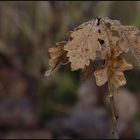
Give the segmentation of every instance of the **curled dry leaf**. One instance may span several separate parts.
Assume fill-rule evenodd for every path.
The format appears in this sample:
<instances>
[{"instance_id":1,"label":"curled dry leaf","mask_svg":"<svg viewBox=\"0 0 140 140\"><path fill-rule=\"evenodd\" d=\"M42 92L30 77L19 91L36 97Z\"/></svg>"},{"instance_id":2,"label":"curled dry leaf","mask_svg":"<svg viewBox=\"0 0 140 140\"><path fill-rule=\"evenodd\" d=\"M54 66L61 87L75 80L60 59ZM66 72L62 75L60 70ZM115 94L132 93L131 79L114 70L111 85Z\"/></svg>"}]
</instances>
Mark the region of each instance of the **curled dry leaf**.
<instances>
[{"instance_id":1,"label":"curled dry leaf","mask_svg":"<svg viewBox=\"0 0 140 140\"><path fill-rule=\"evenodd\" d=\"M96 82L98 86L102 86L106 82L109 80L111 81L115 89L117 89L121 86L125 85L126 84L126 80L124 75L123 72L123 71L132 69L133 68L132 64L130 64L124 59L120 57L116 57L118 58L112 60L110 59L104 67L100 69L97 69L94 73L96 80Z\"/></svg>"},{"instance_id":2,"label":"curled dry leaf","mask_svg":"<svg viewBox=\"0 0 140 140\"><path fill-rule=\"evenodd\" d=\"M58 65L59 63L65 61L66 57L66 51L64 51L64 48L63 50L65 44L67 43L64 41L58 43L57 42L56 47L52 48L49 49L50 57L51 57L48 63L50 64L48 65L52 68L50 69L55 69Z\"/></svg>"},{"instance_id":3,"label":"curled dry leaf","mask_svg":"<svg viewBox=\"0 0 140 140\"><path fill-rule=\"evenodd\" d=\"M132 53L137 62L137 65L140 69L140 36L138 36L138 32L139 31L135 32L135 29L134 32L130 33L129 32L131 31L127 32L126 31L126 36L129 42L130 46L130 50Z\"/></svg>"}]
</instances>

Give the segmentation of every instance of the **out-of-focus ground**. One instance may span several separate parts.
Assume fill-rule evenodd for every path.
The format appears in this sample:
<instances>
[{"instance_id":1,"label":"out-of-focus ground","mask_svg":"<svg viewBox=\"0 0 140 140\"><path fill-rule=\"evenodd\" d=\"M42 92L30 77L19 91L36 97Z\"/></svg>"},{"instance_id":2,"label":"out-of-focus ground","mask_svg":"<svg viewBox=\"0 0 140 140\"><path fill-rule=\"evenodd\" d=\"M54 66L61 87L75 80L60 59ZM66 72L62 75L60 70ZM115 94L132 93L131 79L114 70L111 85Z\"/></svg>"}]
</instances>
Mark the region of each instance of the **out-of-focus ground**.
<instances>
[{"instance_id":1,"label":"out-of-focus ground","mask_svg":"<svg viewBox=\"0 0 140 140\"><path fill-rule=\"evenodd\" d=\"M111 132L112 128L111 116L107 102L106 96L107 94L107 85L100 87L96 86L93 75L86 82L81 82L79 72L70 72L66 70L61 71L53 76L46 78L44 75L45 70L48 69L48 61L49 57L47 49L53 47L56 42L66 39L66 33L70 30L82 23L93 18L107 16L111 18L121 20L122 24L134 25L140 27L140 1L122 1L113 2L109 1L90 1L72 2L68 1L64 2L50 1L27 2L23 1L11 2L0 2L0 3L0 138L4 138L8 139L12 138L16 139L23 138L86 138L112 138ZM140 103L140 71L135 64L136 68L134 70L125 72L127 81L127 85L121 89L115 97L116 104L119 114L119 119L117 125L120 138L140 138L140 111L139 107ZM134 65L136 60L132 59Z\"/></svg>"}]
</instances>

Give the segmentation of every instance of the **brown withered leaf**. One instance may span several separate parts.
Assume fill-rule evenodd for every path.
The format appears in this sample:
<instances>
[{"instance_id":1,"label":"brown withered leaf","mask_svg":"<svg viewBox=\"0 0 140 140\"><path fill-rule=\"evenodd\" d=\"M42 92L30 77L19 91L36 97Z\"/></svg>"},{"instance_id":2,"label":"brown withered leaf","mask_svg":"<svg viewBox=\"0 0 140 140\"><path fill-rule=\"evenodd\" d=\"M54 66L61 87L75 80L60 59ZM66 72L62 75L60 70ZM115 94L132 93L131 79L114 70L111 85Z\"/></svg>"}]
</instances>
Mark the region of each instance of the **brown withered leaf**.
<instances>
[{"instance_id":1,"label":"brown withered leaf","mask_svg":"<svg viewBox=\"0 0 140 140\"><path fill-rule=\"evenodd\" d=\"M101 51L101 45L99 41L98 40L100 36L98 32L99 28L98 24L98 20L94 20L96 21L92 21L92 25L91 22L85 26L81 26L83 27L79 29L74 31L69 34L70 37L68 37L73 39L71 41L70 39L64 47L64 50L67 51L67 57L69 57L69 61L71 62L71 69L72 71L80 69L84 69L85 66L89 66L90 62L90 60L95 60L97 51Z\"/></svg>"},{"instance_id":2,"label":"brown withered leaf","mask_svg":"<svg viewBox=\"0 0 140 140\"><path fill-rule=\"evenodd\" d=\"M128 40L133 40L132 38L136 36L139 32L139 29L138 28L134 26L123 25L119 22L121 21L116 20L112 20L106 17L107 18L103 18L102 20L102 24L106 26L112 33L115 32L119 38L119 43L120 49L124 51L126 54L129 50L129 48L130 50L132 45L131 41ZM109 23L109 27L108 25Z\"/></svg>"},{"instance_id":3,"label":"brown withered leaf","mask_svg":"<svg viewBox=\"0 0 140 140\"><path fill-rule=\"evenodd\" d=\"M120 87L126 84L126 80L124 75L123 72L123 71L132 69L133 68L132 64L130 64L124 59L120 57L118 57L112 60L110 59L104 67L100 69L97 69L94 73L96 80L97 85L100 86L104 85L105 83L106 82L110 80L111 81L113 86L114 86L114 88L118 89Z\"/></svg>"},{"instance_id":4,"label":"brown withered leaf","mask_svg":"<svg viewBox=\"0 0 140 140\"><path fill-rule=\"evenodd\" d=\"M140 37L138 37L133 40L133 45L131 45L131 48L132 52L135 57L137 61L138 66L140 67Z\"/></svg>"},{"instance_id":5,"label":"brown withered leaf","mask_svg":"<svg viewBox=\"0 0 140 140\"><path fill-rule=\"evenodd\" d=\"M130 50L137 62L137 65L140 69L140 36L138 35L139 31L138 28L136 28L132 27L131 29L130 27L130 30L125 31L125 34L128 41L130 45Z\"/></svg>"},{"instance_id":6,"label":"brown withered leaf","mask_svg":"<svg viewBox=\"0 0 140 140\"><path fill-rule=\"evenodd\" d=\"M63 41L58 43L57 42L56 47L50 48L49 51L50 55L50 59L48 63L50 67L52 70L56 68L60 62L63 62L66 58L66 51L63 50L64 46L66 43L66 41Z\"/></svg>"}]
</instances>

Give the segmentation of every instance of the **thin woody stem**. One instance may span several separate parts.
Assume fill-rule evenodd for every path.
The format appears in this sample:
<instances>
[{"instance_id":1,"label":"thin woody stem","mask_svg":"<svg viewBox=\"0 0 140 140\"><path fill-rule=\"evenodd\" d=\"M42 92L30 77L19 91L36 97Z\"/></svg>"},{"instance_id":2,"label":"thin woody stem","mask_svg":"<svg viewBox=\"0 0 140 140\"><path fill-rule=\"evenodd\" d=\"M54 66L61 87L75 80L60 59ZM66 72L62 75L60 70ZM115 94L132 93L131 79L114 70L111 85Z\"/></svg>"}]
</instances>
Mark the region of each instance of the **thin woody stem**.
<instances>
[{"instance_id":1,"label":"thin woody stem","mask_svg":"<svg viewBox=\"0 0 140 140\"><path fill-rule=\"evenodd\" d=\"M115 106L114 100L114 96L110 97L110 103L112 104L113 112L114 115L116 120L119 118L118 113Z\"/></svg>"},{"instance_id":2,"label":"thin woody stem","mask_svg":"<svg viewBox=\"0 0 140 140\"><path fill-rule=\"evenodd\" d=\"M117 134L117 126L116 125L117 121L116 123L117 117L116 118L115 113L114 100L113 102L114 97L112 96L113 97L109 97L110 101L111 109L112 114L113 128L112 134L114 135L115 131Z\"/></svg>"},{"instance_id":3,"label":"thin woody stem","mask_svg":"<svg viewBox=\"0 0 140 140\"><path fill-rule=\"evenodd\" d=\"M118 138L117 131L117 127L116 123L118 122L116 122L118 118L118 113L117 113L114 101L114 89L111 81L110 80L108 84L109 92L108 94L110 103L112 115L113 128L112 133L114 136L115 132Z\"/></svg>"}]
</instances>

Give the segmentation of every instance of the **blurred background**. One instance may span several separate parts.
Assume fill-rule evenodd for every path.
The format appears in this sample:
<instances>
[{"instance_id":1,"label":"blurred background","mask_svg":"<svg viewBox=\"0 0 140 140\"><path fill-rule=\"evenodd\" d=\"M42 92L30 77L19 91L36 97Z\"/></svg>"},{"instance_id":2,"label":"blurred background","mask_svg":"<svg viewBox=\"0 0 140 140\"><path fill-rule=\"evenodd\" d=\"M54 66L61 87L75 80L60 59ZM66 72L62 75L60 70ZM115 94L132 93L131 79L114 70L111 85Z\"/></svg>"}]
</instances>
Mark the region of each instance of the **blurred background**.
<instances>
[{"instance_id":1,"label":"blurred background","mask_svg":"<svg viewBox=\"0 0 140 140\"><path fill-rule=\"evenodd\" d=\"M107 16L111 18L120 20L122 24L133 25L140 27L140 1L80 1L82 2L74 1L73 2L67 1L38 1L34 2L30 1L2 2L1 0L0 5L0 138L10 139L11 138L17 139L22 138L40 138L44 139L55 138L112 138L111 129L112 131L112 125L111 116L107 102L107 84L101 87L97 87L93 75L85 82L81 80L79 72L71 72L68 70L63 70L49 77L44 77L44 73L48 68L48 58L49 60L48 48L53 47L55 43L66 39L66 33L85 21L91 20L96 17L102 17ZM140 138L140 110L138 106L140 105L140 70L136 68L130 71L125 72L127 81L127 85L120 89L119 93L115 97L116 106L119 113L119 119L117 125L120 138ZM132 62L136 62L133 58Z\"/></svg>"}]
</instances>

